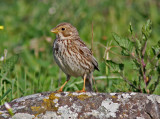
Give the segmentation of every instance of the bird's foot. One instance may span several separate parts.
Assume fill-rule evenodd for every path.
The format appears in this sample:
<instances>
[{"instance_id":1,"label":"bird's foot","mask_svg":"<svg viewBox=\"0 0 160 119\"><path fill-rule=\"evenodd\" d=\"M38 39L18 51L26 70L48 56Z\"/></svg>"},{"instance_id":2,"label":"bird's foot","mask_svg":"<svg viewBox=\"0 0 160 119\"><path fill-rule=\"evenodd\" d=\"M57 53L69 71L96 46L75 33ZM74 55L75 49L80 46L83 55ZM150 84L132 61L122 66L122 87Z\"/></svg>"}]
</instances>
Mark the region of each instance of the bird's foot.
<instances>
[{"instance_id":1,"label":"bird's foot","mask_svg":"<svg viewBox=\"0 0 160 119\"><path fill-rule=\"evenodd\" d=\"M63 88L61 88L56 92L63 92Z\"/></svg>"},{"instance_id":2,"label":"bird's foot","mask_svg":"<svg viewBox=\"0 0 160 119\"><path fill-rule=\"evenodd\" d=\"M78 90L80 91L75 91L78 93L86 92L86 90Z\"/></svg>"}]
</instances>

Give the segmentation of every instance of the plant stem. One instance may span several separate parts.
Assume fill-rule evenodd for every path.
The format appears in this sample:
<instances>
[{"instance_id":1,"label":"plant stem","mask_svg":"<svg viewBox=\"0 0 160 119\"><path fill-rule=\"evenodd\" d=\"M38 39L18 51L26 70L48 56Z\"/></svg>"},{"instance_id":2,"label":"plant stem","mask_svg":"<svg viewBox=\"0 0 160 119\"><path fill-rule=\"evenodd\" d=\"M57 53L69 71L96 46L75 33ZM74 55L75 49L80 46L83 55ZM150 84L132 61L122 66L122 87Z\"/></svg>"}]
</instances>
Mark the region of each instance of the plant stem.
<instances>
[{"instance_id":1,"label":"plant stem","mask_svg":"<svg viewBox=\"0 0 160 119\"><path fill-rule=\"evenodd\" d=\"M147 45L147 39L144 46L144 47L142 51L142 57L144 57Z\"/></svg>"},{"instance_id":2,"label":"plant stem","mask_svg":"<svg viewBox=\"0 0 160 119\"><path fill-rule=\"evenodd\" d=\"M93 21L92 24L92 34L91 47L91 51L93 55Z\"/></svg>"},{"instance_id":3,"label":"plant stem","mask_svg":"<svg viewBox=\"0 0 160 119\"><path fill-rule=\"evenodd\" d=\"M132 87L138 91L142 91L140 89L134 86L134 84L133 84L125 77L124 76L122 72L121 76L125 82L126 82Z\"/></svg>"}]
</instances>

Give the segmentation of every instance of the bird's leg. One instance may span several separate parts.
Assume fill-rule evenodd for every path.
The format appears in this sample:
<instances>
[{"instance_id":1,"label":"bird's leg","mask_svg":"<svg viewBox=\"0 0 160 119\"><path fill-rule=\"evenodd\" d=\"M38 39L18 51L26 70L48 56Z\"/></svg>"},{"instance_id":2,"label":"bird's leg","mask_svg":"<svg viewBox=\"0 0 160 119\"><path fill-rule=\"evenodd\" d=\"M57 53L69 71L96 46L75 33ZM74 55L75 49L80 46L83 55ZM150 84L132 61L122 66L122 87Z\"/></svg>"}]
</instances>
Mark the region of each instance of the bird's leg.
<instances>
[{"instance_id":1,"label":"bird's leg","mask_svg":"<svg viewBox=\"0 0 160 119\"><path fill-rule=\"evenodd\" d=\"M85 89L86 76L86 73L84 76L84 82L82 92L86 92Z\"/></svg>"},{"instance_id":2,"label":"bird's leg","mask_svg":"<svg viewBox=\"0 0 160 119\"><path fill-rule=\"evenodd\" d=\"M85 87L86 77L87 75L85 73L83 80L84 80L83 89L79 91L76 92L86 92Z\"/></svg>"},{"instance_id":3,"label":"bird's leg","mask_svg":"<svg viewBox=\"0 0 160 119\"><path fill-rule=\"evenodd\" d=\"M58 91L58 92L62 92L64 87L70 79L70 76L67 75L67 79L63 85L62 85Z\"/></svg>"}]
</instances>

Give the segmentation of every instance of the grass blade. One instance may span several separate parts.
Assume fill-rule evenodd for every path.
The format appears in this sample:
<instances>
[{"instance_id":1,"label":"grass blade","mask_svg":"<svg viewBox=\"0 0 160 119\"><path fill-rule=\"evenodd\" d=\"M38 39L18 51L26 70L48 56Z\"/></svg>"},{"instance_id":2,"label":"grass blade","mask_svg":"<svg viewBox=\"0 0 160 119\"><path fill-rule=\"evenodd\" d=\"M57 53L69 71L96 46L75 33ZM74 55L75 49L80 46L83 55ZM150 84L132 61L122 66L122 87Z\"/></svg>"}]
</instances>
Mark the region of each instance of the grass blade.
<instances>
[{"instance_id":1,"label":"grass blade","mask_svg":"<svg viewBox=\"0 0 160 119\"><path fill-rule=\"evenodd\" d=\"M2 96L1 98L0 96L0 103L1 101L1 100L11 92L11 89L8 89Z\"/></svg>"}]
</instances>

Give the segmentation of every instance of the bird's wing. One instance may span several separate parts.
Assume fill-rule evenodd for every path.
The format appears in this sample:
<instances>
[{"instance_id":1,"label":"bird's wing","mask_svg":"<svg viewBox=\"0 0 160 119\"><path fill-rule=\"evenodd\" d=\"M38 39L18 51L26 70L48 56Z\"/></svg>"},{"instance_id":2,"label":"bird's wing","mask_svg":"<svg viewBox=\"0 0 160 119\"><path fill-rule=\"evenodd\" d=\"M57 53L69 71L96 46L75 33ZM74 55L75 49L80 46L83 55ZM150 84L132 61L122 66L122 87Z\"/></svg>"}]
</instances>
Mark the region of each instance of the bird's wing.
<instances>
[{"instance_id":1,"label":"bird's wing","mask_svg":"<svg viewBox=\"0 0 160 119\"><path fill-rule=\"evenodd\" d=\"M75 46L80 46L76 48L78 49L76 50L79 50L79 52L82 56L86 57L89 61L91 61L95 68L95 69L99 71L98 64L98 63L94 57L91 51L90 52L90 48L89 50L86 45L82 40L78 39L76 40L74 40L73 44L74 42Z\"/></svg>"}]
</instances>

